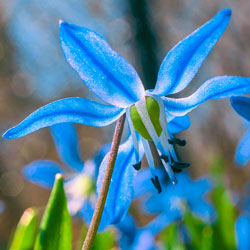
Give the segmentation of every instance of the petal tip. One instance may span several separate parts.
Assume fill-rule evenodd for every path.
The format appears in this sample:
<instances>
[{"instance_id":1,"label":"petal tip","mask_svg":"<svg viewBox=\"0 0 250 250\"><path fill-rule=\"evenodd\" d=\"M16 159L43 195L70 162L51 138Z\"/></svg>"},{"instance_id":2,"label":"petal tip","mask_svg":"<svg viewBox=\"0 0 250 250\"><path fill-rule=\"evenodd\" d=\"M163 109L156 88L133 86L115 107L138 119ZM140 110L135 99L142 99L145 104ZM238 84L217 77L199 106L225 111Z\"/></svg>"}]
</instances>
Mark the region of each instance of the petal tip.
<instances>
[{"instance_id":1,"label":"petal tip","mask_svg":"<svg viewBox=\"0 0 250 250\"><path fill-rule=\"evenodd\" d=\"M59 22L59 26L61 26L64 22L64 21L60 19Z\"/></svg>"},{"instance_id":2,"label":"petal tip","mask_svg":"<svg viewBox=\"0 0 250 250\"><path fill-rule=\"evenodd\" d=\"M229 16L230 17L232 13L232 10L230 9L222 9L224 10L220 11L220 13L226 16Z\"/></svg>"},{"instance_id":3,"label":"petal tip","mask_svg":"<svg viewBox=\"0 0 250 250\"><path fill-rule=\"evenodd\" d=\"M7 139L11 139L10 133L10 129L6 131L2 136L2 138Z\"/></svg>"}]
</instances>

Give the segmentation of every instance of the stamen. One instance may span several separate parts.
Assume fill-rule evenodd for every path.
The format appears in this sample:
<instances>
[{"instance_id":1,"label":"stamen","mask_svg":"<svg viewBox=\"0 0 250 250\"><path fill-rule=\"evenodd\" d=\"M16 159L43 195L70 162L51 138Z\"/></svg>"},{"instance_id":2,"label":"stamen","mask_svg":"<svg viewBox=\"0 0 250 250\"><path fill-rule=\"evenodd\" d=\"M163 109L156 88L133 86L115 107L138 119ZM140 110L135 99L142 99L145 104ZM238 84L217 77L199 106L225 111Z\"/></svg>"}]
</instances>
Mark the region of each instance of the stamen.
<instances>
[{"instance_id":1,"label":"stamen","mask_svg":"<svg viewBox=\"0 0 250 250\"><path fill-rule=\"evenodd\" d=\"M182 169L177 169L172 167L172 165L170 165L174 173L178 173L182 172Z\"/></svg>"},{"instance_id":2,"label":"stamen","mask_svg":"<svg viewBox=\"0 0 250 250\"><path fill-rule=\"evenodd\" d=\"M168 139L169 144L174 145L175 144L181 146L185 146L186 145L186 141L184 140L183 140L176 138L170 138L172 139Z\"/></svg>"},{"instance_id":3,"label":"stamen","mask_svg":"<svg viewBox=\"0 0 250 250\"><path fill-rule=\"evenodd\" d=\"M152 176L155 176L155 170L154 161L151 151L149 144L147 140L143 138L141 138L141 139L143 146L146 158L151 172Z\"/></svg>"},{"instance_id":4,"label":"stamen","mask_svg":"<svg viewBox=\"0 0 250 250\"><path fill-rule=\"evenodd\" d=\"M189 163L181 162L174 162L170 165L173 166L175 168L181 169L189 167L191 165Z\"/></svg>"},{"instance_id":5,"label":"stamen","mask_svg":"<svg viewBox=\"0 0 250 250\"><path fill-rule=\"evenodd\" d=\"M166 170L170 180L171 180L172 184L177 184L178 182L174 173L169 163L165 162L165 160L163 160L162 163L165 169Z\"/></svg>"},{"instance_id":6,"label":"stamen","mask_svg":"<svg viewBox=\"0 0 250 250\"><path fill-rule=\"evenodd\" d=\"M134 169L138 171L139 170L141 169L141 161L133 165Z\"/></svg>"},{"instance_id":7,"label":"stamen","mask_svg":"<svg viewBox=\"0 0 250 250\"><path fill-rule=\"evenodd\" d=\"M155 178L151 178L151 180L153 184L157 190L159 194L162 192L162 188L158 178L158 176L153 177Z\"/></svg>"},{"instance_id":8,"label":"stamen","mask_svg":"<svg viewBox=\"0 0 250 250\"><path fill-rule=\"evenodd\" d=\"M167 163L169 162L169 157L163 154L159 157L162 159Z\"/></svg>"},{"instance_id":9,"label":"stamen","mask_svg":"<svg viewBox=\"0 0 250 250\"><path fill-rule=\"evenodd\" d=\"M135 154L136 162L139 162L139 146L138 141L136 136L135 131L130 115L130 108L127 108L126 111L126 116L129 126L130 131L132 136L133 144L134 144Z\"/></svg>"}]
</instances>

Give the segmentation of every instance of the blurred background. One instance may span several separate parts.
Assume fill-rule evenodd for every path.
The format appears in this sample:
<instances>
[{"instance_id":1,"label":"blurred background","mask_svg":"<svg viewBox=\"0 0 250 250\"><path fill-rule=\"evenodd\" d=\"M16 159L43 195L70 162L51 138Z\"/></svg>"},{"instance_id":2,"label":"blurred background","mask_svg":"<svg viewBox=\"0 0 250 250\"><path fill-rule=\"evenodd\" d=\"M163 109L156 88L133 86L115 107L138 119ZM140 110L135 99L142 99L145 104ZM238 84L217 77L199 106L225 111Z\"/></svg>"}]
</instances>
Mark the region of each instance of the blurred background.
<instances>
[{"instance_id":1,"label":"blurred background","mask_svg":"<svg viewBox=\"0 0 250 250\"><path fill-rule=\"evenodd\" d=\"M67 63L61 51L58 35L58 21L61 19L65 21L90 28L101 34L112 46L116 50L135 67L147 88L153 88L155 83L159 66L166 53L179 41L224 8L232 8L233 14L229 27L215 48L209 56L190 86L178 95L184 97L194 92L208 77L219 75L233 75L250 76L250 24L249 19L250 5L248 0L229 1L159 0L152 1L146 0L87 0L83 1L71 0L46 0L42 1L34 0L0 0L0 134L20 121L37 108L49 102L62 98L72 96L79 96L94 99L77 74ZM208 101L190 114L192 125L190 129L178 136L187 140L187 146L178 152L182 159L191 163L190 171L194 177L208 174L211 161L219 157L226 163L225 176L227 187L232 193L242 193L244 185L250 178L250 165L240 169L234 162L234 154L236 146L245 130L243 121L232 109L228 100ZM32 161L43 158L51 159L59 161L53 142L48 129L44 129L26 137L15 140L0 140L0 192L1 210L4 209L0 216L0 249L5 249L9 238L25 208L32 206L44 208L49 195L49 191L32 184L24 179L22 175L22 168ZM84 160L92 156L101 145L110 141L112 137L113 126L98 129L81 125L78 128L81 144L81 152Z\"/></svg>"}]
</instances>

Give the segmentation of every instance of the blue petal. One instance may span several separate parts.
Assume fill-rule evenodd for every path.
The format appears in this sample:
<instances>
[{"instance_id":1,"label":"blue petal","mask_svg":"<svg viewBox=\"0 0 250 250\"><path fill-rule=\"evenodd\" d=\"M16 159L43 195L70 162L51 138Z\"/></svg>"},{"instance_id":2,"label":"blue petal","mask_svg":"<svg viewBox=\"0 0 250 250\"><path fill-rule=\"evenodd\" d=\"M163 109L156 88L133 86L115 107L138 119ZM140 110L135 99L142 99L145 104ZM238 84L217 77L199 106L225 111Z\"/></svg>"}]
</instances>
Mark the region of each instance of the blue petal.
<instances>
[{"instance_id":1,"label":"blue petal","mask_svg":"<svg viewBox=\"0 0 250 250\"><path fill-rule=\"evenodd\" d=\"M101 147L93 157L85 161L84 167L83 171L85 175L86 174L94 180L96 181L98 176L99 170L99 166L100 168L101 163L105 156L110 150L110 144L105 144L105 145Z\"/></svg>"},{"instance_id":2,"label":"blue petal","mask_svg":"<svg viewBox=\"0 0 250 250\"><path fill-rule=\"evenodd\" d=\"M118 228L119 232L119 247L123 250L129 250L132 245L136 236L136 230L137 232L136 225L136 224L133 218L133 217L128 214L127 214L125 218L119 223L115 226Z\"/></svg>"},{"instance_id":3,"label":"blue petal","mask_svg":"<svg viewBox=\"0 0 250 250\"><path fill-rule=\"evenodd\" d=\"M178 116L183 116L197 107L204 102L209 99L217 99L230 97L234 95L240 95L250 93L250 78L245 77L225 76L220 76L209 79L205 82L197 91L190 96L185 98L177 99L161 97L164 101L165 109L173 115Z\"/></svg>"},{"instance_id":4,"label":"blue petal","mask_svg":"<svg viewBox=\"0 0 250 250\"><path fill-rule=\"evenodd\" d=\"M250 98L246 97L236 96L237 97L233 97L230 99L231 103L232 106L237 113L245 119L249 121L250 121ZM250 82L249 83L250 85Z\"/></svg>"},{"instance_id":5,"label":"blue petal","mask_svg":"<svg viewBox=\"0 0 250 250\"><path fill-rule=\"evenodd\" d=\"M58 164L52 161L44 160L39 160L31 163L26 166L23 170L23 175L30 181L40 186L48 188L52 188L54 183L56 173L63 173L63 171Z\"/></svg>"},{"instance_id":6,"label":"blue petal","mask_svg":"<svg viewBox=\"0 0 250 250\"><path fill-rule=\"evenodd\" d=\"M67 122L78 123L93 126L99 127L106 126L110 124L119 118L124 111L124 109L108 105L104 105L82 98L72 97L74 98L67 98L56 101L46 105L42 107L35 111L31 114L24 120L16 126L8 130L3 136L5 138L18 138L29 134L33 132L42 128L54 125L54 124Z\"/></svg>"},{"instance_id":7,"label":"blue petal","mask_svg":"<svg viewBox=\"0 0 250 250\"><path fill-rule=\"evenodd\" d=\"M132 247L131 250L156 250L159 248L156 248L154 240L154 236L150 230L141 230L137 232L136 237L135 239Z\"/></svg>"},{"instance_id":8,"label":"blue petal","mask_svg":"<svg viewBox=\"0 0 250 250\"><path fill-rule=\"evenodd\" d=\"M236 228L236 234L238 250L249 250L250 248L250 236L249 238L250 232L250 218L245 216L240 216L238 219L237 218L235 230Z\"/></svg>"},{"instance_id":9,"label":"blue petal","mask_svg":"<svg viewBox=\"0 0 250 250\"><path fill-rule=\"evenodd\" d=\"M240 166L244 166L245 165L249 162L250 158L250 149L249 151L250 145L250 130L247 130L247 131L243 136L240 141L237 147L235 155L235 159L236 163L240 165Z\"/></svg>"},{"instance_id":10,"label":"blue petal","mask_svg":"<svg viewBox=\"0 0 250 250\"><path fill-rule=\"evenodd\" d=\"M207 201L206 200L201 198L199 201L192 205L191 209L193 213L194 213L200 217L205 221L208 223L210 222L211 223L214 219L216 214L215 211L214 207Z\"/></svg>"},{"instance_id":11,"label":"blue petal","mask_svg":"<svg viewBox=\"0 0 250 250\"><path fill-rule=\"evenodd\" d=\"M116 161L108 194L102 217L101 222L99 227L100 231L110 224L116 224L120 222L126 215L132 199L134 194L134 186L133 188L134 177L136 173L132 165L135 161L135 156L133 144L131 136L119 147L118 155ZM97 181L97 194L99 195L100 190L103 182L104 174L106 169L109 156L109 152L105 157L100 167L99 174Z\"/></svg>"},{"instance_id":12,"label":"blue petal","mask_svg":"<svg viewBox=\"0 0 250 250\"><path fill-rule=\"evenodd\" d=\"M63 51L68 62L78 73L88 88L93 92L101 99L106 102L119 107L127 107L141 99L144 95L144 89L140 79L133 67L107 44L108 43L98 34L86 28L62 22L60 25L60 40Z\"/></svg>"},{"instance_id":13,"label":"blue petal","mask_svg":"<svg viewBox=\"0 0 250 250\"><path fill-rule=\"evenodd\" d=\"M144 229L149 231L154 235L158 234L160 232L170 224L173 222L178 220L181 219L181 214L178 210L174 210L170 213L163 213L159 215L151 222L146 226L145 225Z\"/></svg>"},{"instance_id":14,"label":"blue petal","mask_svg":"<svg viewBox=\"0 0 250 250\"><path fill-rule=\"evenodd\" d=\"M73 124L71 123L59 123L61 124L57 124L50 127L51 131L58 153L61 158L63 162L76 171L81 171L83 167L84 164L80 156L79 149L77 134L76 130Z\"/></svg>"},{"instance_id":15,"label":"blue petal","mask_svg":"<svg viewBox=\"0 0 250 250\"><path fill-rule=\"evenodd\" d=\"M221 11L212 19L199 28L190 35L176 45L167 55L163 61L159 71L157 82L155 89L152 93L158 95L162 96L170 94L176 93L182 90L188 85L195 75L205 59L225 30L229 22L231 14L231 10L226 9Z\"/></svg>"},{"instance_id":16,"label":"blue petal","mask_svg":"<svg viewBox=\"0 0 250 250\"><path fill-rule=\"evenodd\" d=\"M190 120L188 116L186 114L185 116L179 117L177 117L172 120L168 124L168 129L171 134L178 133L189 128L190 126Z\"/></svg>"},{"instance_id":17,"label":"blue petal","mask_svg":"<svg viewBox=\"0 0 250 250\"><path fill-rule=\"evenodd\" d=\"M152 174L149 168L147 168L139 171L135 177L134 185L135 193L134 197L135 199L139 198L144 195L149 194L154 194L157 196L158 196L158 192L152 183L151 178L152 178ZM163 184L167 177L166 171L162 168L156 168L155 171L156 175L159 179L159 182Z\"/></svg>"},{"instance_id":18,"label":"blue petal","mask_svg":"<svg viewBox=\"0 0 250 250\"><path fill-rule=\"evenodd\" d=\"M79 212L80 217L89 225L92 219L92 218L94 211L94 207L93 205L89 200L85 200L81 209Z\"/></svg>"}]
</instances>

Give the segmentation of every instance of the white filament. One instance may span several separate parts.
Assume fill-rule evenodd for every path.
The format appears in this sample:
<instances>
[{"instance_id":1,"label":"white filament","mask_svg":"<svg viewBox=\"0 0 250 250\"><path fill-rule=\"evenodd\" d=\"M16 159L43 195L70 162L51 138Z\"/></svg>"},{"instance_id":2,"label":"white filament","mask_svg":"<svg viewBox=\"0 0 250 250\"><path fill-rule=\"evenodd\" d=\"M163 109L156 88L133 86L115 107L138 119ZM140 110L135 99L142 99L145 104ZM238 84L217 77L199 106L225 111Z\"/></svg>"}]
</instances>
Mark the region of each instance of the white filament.
<instances>
[{"instance_id":1,"label":"white filament","mask_svg":"<svg viewBox=\"0 0 250 250\"><path fill-rule=\"evenodd\" d=\"M141 138L145 154L150 170L153 177L157 176L155 174L155 168L154 161L151 151L148 141L142 137L143 138Z\"/></svg>"},{"instance_id":2,"label":"white filament","mask_svg":"<svg viewBox=\"0 0 250 250\"><path fill-rule=\"evenodd\" d=\"M140 161L139 152L139 146L138 141L136 136L134 127L131 119L130 112L130 107L126 109L126 116L129 126L130 131L131 133L134 146L135 152L136 163L138 163Z\"/></svg>"}]
</instances>

